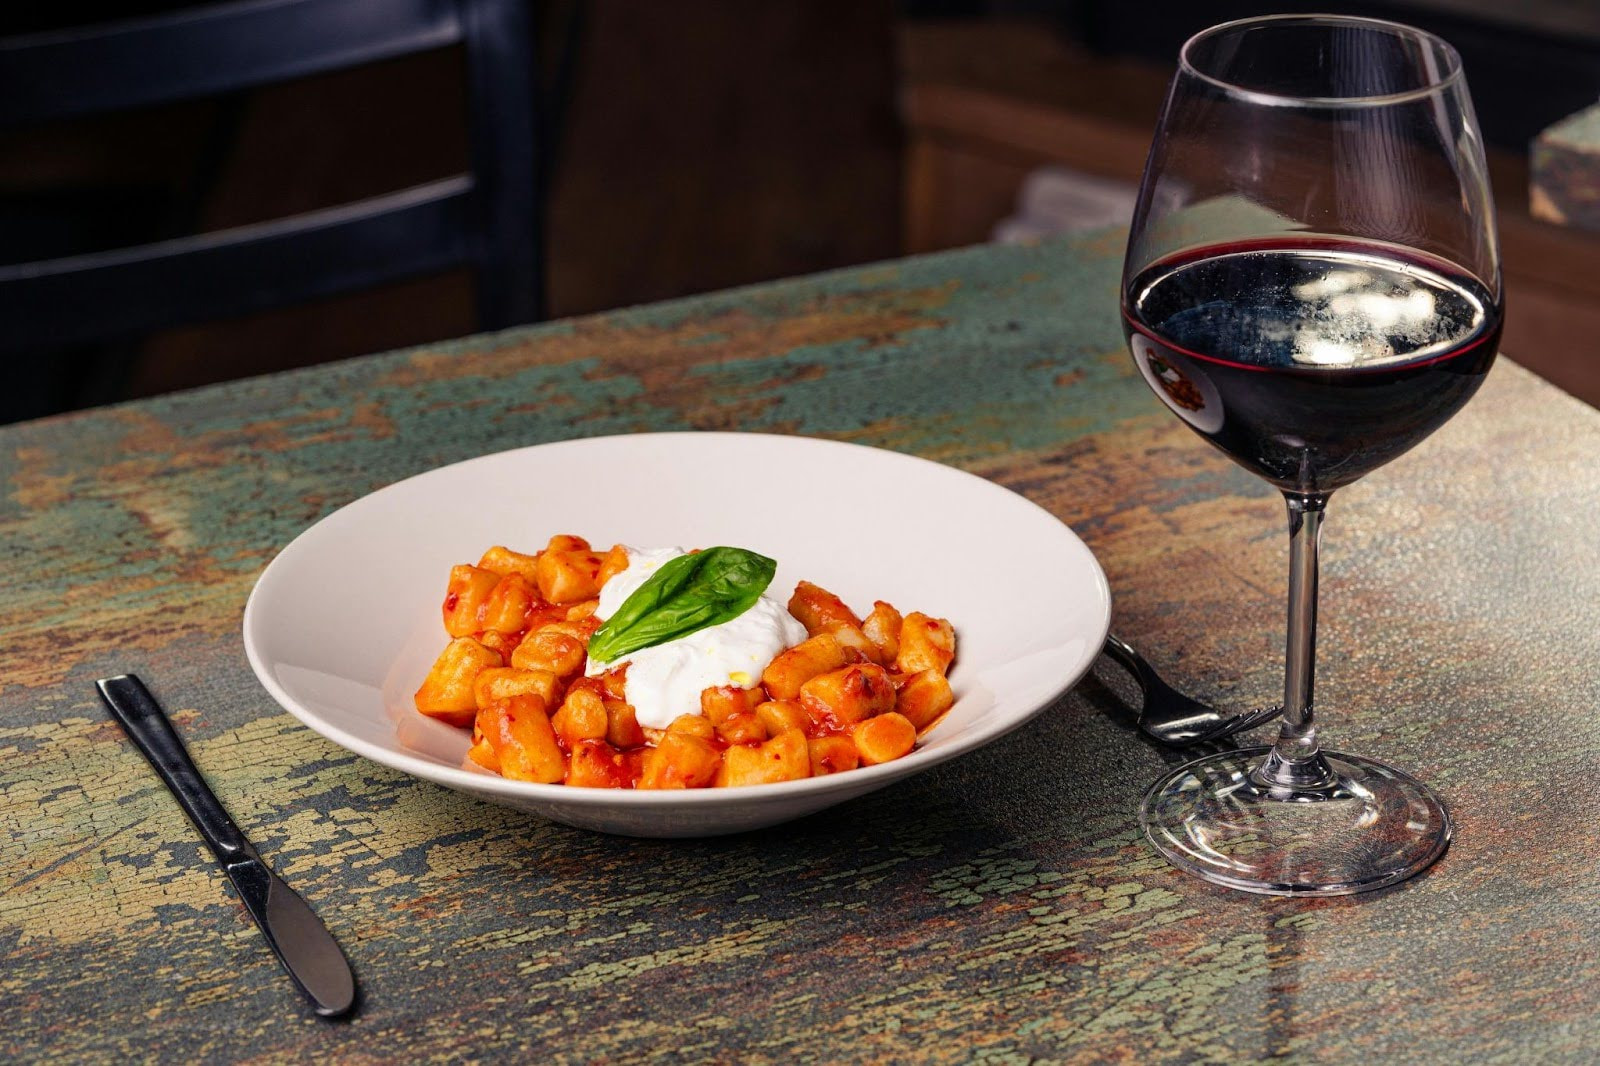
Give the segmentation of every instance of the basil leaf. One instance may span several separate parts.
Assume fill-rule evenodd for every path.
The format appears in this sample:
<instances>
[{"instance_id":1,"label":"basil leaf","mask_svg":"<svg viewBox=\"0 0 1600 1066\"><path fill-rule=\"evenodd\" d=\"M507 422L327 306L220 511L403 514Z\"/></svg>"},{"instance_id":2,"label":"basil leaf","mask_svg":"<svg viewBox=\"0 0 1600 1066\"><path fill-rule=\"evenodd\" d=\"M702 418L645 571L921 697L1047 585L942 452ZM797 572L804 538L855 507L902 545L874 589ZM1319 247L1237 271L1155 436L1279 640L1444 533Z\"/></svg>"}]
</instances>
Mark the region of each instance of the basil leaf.
<instances>
[{"instance_id":1,"label":"basil leaf","mask_svg":"<svg viewBox=\"0 0 1600 1066\"><path fill-rule=\"evenodd\" d=\"M669 560L632 593L590 639L588 653L593 660L609 662L643 648L654 646L736 618L754 605L776 574L776 560L741 548L719 546Z\"/></svg>"}]
</instances>

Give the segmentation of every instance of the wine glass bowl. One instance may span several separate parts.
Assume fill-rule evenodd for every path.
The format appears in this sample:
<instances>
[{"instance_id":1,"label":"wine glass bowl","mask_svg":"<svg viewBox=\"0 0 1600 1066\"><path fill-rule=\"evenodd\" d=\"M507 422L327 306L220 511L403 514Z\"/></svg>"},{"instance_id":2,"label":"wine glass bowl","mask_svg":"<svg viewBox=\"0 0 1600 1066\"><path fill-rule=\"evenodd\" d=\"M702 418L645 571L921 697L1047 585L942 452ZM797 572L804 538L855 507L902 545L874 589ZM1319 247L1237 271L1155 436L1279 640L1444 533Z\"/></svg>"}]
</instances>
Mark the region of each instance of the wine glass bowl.
<instances>
[{"instance_id":1,"label":"wine glass bowl","mask_svg":"<svg viewBox=\"0 0 1600 1066\"><path fill-rule=\"evenodd\" d=\"M1446 807L1423 783L1374 759L1321 751L1313 719L1317 564L1321 522L1329 495L1420 443L1471 399L1493 362L1504 317L1498 246L1481 142L1458 55L1438 37L1400 24L1339 16L1271 16L1214 26L1186 43L1153 141L1130 236L1121 292L1124 329L1134 360L1156 396L1202 437L1285 495L1291 535L1284 722L1274 746L1208 757L1174 771L1151 787L1140 814L1148 836L1169 861L1211 880L1255 892L1332 895L1378 887L1412 875L1443 853L1452 831Z\"/></svg>"},{"instance_id":2,"label":"wine glass bowl","mask_svg":"<svg viewBox=\"0 0 1600 1066\"><path fill-rule=\"evenodd\" d=\"M1163 401L1231 458L1282 490L1322 495L1348 484L1414 446L1446 421L1476 390L1493 361L1500 331L1499 302L1482 283L1439 258L1380 243L1321 236L1285 236L1204 245L1158 260L1130 281L1124 325L1135 356L1155 371Z\"/></svg>"}]
</instances>

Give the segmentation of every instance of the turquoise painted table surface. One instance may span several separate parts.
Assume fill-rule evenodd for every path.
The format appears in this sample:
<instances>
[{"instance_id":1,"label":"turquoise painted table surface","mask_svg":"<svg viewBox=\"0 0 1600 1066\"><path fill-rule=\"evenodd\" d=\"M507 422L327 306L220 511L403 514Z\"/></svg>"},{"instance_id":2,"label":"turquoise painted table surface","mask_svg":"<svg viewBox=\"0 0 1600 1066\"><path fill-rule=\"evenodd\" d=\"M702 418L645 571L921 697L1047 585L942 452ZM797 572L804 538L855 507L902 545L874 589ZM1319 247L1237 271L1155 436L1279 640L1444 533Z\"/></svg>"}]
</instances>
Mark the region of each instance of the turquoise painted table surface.
<instances>
[{"instance_id":1,"label":"turquoise painted table surface","mask_svg":"<svg viewBox=\"0 0 1600 1066\"><path fill-rule=\"evenodd\" d=\"M995 479L1055 512L1093 547L1111 579L1117 628L1185 689L1232 707L1276 699L1287 552L1279 499L1192 435L1151 396L1122 348L1114 298L1122 235L1113 232L1029 248L990 247L869 267L385 355L0 430L0 1061L509 1061L934 1062L1591 1061L1600 1040L1600 718L1599 415L1504 360L1467 410L1413 453L1335 497L1326 534L1319 702L1328 742L1403 765L1442 790L1459 820L1456 844L1426 877L1370 896L1308 902L1237 895L1169 870L1142 840L1134 816L1142 789L1176 758L1126 729L1109 670L994 746L852 803L772 831L705 841L645 841L597 836L482 803L368 763L323 740L277 708L253 679L241 647L240 614L256 576L279 548L320 516L380 486L450 461L537 442L656 429L735 429L835 437L924 455ZM305 1010L178 808L96 701L94 678L137 671L172 710L197 762L271 863L312 903L348 951L363 990L354 1019L328 1024Z\"/></svg>"}]
</instances>

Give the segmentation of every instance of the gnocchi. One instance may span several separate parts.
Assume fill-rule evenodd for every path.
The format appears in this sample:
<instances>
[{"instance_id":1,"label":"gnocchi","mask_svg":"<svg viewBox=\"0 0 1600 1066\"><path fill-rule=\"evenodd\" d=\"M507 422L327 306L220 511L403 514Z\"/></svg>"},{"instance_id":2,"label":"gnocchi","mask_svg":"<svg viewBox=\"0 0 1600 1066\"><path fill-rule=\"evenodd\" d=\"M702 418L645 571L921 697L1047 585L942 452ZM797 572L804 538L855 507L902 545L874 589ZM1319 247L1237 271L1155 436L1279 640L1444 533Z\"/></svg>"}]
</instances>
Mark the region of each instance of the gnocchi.
<instances>
[{"instance_id":1,"label":"gnocchi","mask_svg":"<svg viewBox=\"0 0 1600 1066\"><path fill-rule=\"evenodd\" d=\"M417 712L472 732L469 763L511 779L580 787L670 789L764 784L843 772L904 757L956 701L947 676L957 654L956 632L948 620L876 601L863 619L833 593L806 580L795 588L786 609L805 628L806 638L777 653L749 686L713 686L664 729L642 727L627 697L627 662L589 667L588 643L605 621L595 615L602 587L629 564L626 548L597 551L582 537L562 534L531 555L496 544L474 564L458 564L449 572L441 615L448 641L414 696Z\"/></svg>"}]
</instances>

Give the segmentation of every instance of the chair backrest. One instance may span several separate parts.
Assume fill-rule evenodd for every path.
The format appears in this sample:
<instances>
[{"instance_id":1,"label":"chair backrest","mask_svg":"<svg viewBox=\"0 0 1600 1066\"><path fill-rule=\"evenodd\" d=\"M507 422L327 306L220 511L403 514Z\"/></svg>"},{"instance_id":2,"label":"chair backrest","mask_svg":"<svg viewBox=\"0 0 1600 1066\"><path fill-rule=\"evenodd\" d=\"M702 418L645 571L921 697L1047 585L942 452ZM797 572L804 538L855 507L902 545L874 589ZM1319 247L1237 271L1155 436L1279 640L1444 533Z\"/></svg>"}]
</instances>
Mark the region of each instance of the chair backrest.
<instances>
[{"instance_id":1,"label":"chair backrest","mask_svg":"<svg viewBox=\"0 0 1600 1066\"><path fill-rule=\"evenodd\" d=\"M18 126L210 96L457 44L466 51L472 172L328 209L257 224L127 248L0 267L0 347L11 351L64 347L277 307L463 265L475 269L479 324L488 330L539 319L543 308L542 245L533 39L526 0L234 0L149 17L0 40L0 126Z\"/></svg>"}]
</instances>

